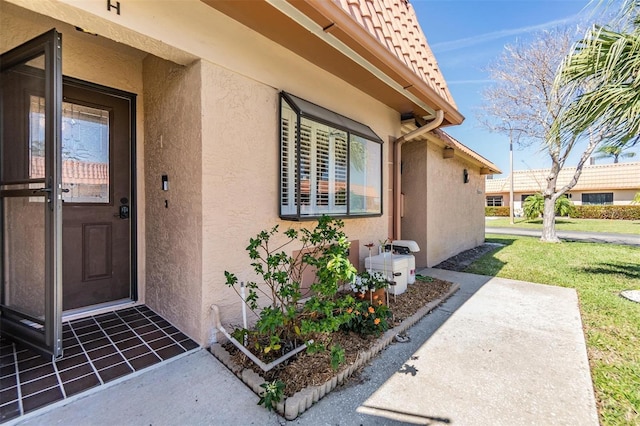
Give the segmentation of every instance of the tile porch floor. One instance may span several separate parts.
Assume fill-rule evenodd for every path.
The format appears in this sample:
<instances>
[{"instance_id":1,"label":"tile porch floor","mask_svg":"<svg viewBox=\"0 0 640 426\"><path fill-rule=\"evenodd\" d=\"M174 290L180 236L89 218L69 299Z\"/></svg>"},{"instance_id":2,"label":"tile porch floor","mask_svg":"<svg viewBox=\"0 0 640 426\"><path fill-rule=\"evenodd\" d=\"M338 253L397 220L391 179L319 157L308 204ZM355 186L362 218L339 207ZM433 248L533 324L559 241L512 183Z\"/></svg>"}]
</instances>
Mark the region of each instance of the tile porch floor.
<instances>
[{"instance_id":1,"label":"tile porch floor","mask_svg":"<svg viewBox=\"0 0 640 426\"><path fill-rule=\"evenodd\" d=\"M86 391L176 356L199 348L196 343L146 306L142 305L63 323L63 358L53 362L22 346L0 336L0 424L43 407Z\"/></svg>"}]
</instances>

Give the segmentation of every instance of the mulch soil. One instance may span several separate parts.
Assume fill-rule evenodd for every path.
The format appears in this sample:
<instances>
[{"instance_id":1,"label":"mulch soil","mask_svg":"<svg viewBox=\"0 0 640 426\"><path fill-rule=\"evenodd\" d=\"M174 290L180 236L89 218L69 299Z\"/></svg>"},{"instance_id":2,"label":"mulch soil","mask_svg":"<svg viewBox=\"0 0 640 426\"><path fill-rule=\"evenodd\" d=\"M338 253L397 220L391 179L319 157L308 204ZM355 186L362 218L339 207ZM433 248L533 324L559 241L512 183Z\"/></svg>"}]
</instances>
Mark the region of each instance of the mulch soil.
<instances>
[{"instance_id":1,"label":"mulch soil","mask_svg":"<svg viewBox=\"0 0 640 426\"><path fill-rule=\"evenodd\" d=\"M307 387L320 385L331 379L337 373L330 367L330 355L329 351L311 354L303 351L268 372L264 372L230 343L226 343L225 348L232 356L232 360L241 367L251 369L262 376L267 381L280 380L286 384L285 395L290 396ZM415 284L409 285L406 292L397 296L389 295L389 307L394 316L389 326L393 327L401 323L405 319L413 315L416 311L430 302L439 299L449 290L451 283L436 279L425 277L418 277ZM378 336L372 335L361 336L355 333L347 333L340 332L332 334L330 345L339 344L345 351L346 366L356 361L359 353L366 351L376 343Z\"/></svg>"}]
</instances>

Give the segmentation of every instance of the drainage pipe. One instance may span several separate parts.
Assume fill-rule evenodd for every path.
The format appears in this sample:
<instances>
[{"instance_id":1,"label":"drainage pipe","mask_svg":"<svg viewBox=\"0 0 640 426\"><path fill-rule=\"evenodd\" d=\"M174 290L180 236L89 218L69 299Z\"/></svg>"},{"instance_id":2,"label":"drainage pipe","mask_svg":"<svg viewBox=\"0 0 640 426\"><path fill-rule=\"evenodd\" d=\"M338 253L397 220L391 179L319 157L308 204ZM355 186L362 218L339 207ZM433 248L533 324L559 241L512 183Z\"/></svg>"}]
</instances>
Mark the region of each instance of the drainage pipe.
<instances>
[{"instance_id":1,"label":"drainage pipe","mask_svg":"<svg viewBox=\"0 0 640 426\"><path fill-rule=\"evenodd\" d=\"M219 310L218 306L214 304L211 308L213 314L214 326L216 330L220 332L235 346L248 357L265 372L269 371L274 367L296 354L306 349L308 345L312 344L314 340L310 340L304 344L288 352L281 357L268 364L263 362L252 353L248 349L229 334L221 324Z\"/></svg>"},{"instance_id":2,"label":"drainage pipe","mask_svg":"<svg viewBox=\"0 0 640 426\"><path fill-rule=\"evenodd\" d=\"M394 145L393 159L394 167L393 190L394 199L393 206L393 239L396 240L402 239L401 230L401 205L402 201L401 194L401 163L402 159L401 148L404 143L435 129L442 124L444 117L444 112L441 110L437 110L435 119L423 126L395 140Z\"/></svg>"}]
</instances>

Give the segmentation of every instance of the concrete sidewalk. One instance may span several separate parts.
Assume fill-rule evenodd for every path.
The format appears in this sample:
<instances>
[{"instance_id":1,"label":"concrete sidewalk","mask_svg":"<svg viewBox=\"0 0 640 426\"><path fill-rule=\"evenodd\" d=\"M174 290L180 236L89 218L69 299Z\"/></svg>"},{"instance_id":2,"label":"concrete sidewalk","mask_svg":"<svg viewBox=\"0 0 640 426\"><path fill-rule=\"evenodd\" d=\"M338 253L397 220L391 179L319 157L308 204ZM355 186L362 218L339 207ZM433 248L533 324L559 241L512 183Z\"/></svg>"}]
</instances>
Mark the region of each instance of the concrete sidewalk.
<instances>
[{"instance_id":1,"label":"concrete sidewalk","mask_svg":"<svg viewBox=\"0 0 640 426\"><path fill-rule=\"evenodd\" d=\"M206 351L199 351L139 376L19 423L26 425L64 424L75 425L197 425L214 424L237 425L351 425L355 424L378 425L418 424L503 425L541 424L568 425L597 425L598 421L576 293L570 289L435 269L427 269L418 272L461 284L461 289L444 304L408 330L411 342L393 344L385 350L358 376L325 397L295 420L288 422L256 405L258 398Z\"/></svg>"}]
</instances>

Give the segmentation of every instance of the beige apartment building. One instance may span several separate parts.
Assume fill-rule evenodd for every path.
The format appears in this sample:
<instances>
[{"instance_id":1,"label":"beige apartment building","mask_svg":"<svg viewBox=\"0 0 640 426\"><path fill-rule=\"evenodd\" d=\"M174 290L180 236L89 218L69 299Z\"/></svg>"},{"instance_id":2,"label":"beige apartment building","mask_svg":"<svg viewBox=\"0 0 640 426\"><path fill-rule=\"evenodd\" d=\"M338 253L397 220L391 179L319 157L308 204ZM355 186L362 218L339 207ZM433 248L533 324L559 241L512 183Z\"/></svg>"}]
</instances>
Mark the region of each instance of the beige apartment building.
<instances>
[{"instance_id":1,"label":"beige apartment building","mask_svg":"<svg viewBox=\"0 0 640 426\"><path fill-rule=\"evenodd\" d=\"M403 0L329 1L224 1L216 0L146 1L1 0L0 5L0 42L3 97L2 170L4 227L2 329L55 354L60 350L59 321L145 304L204 347L215 339L211 305L218 305L223 324L239 323L241 301L224 283L224 271L232 271L244 280L253 278L245 248L250 237L279 223L281 228L306 226L322 213L343 218L357 268L364 267L365 244L390 238L415 240L421 248L416 255L416 266L430 266L484 242L485 175L499 173L498 167L445 134L446 129L463 121L409 2Z\"/></svg>"}]
</instances>

